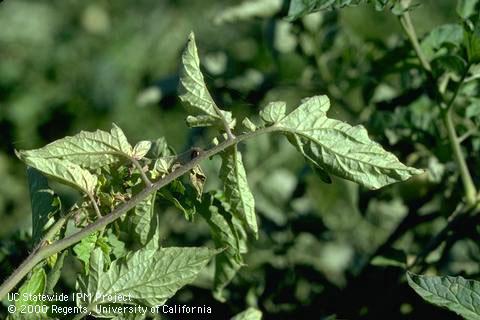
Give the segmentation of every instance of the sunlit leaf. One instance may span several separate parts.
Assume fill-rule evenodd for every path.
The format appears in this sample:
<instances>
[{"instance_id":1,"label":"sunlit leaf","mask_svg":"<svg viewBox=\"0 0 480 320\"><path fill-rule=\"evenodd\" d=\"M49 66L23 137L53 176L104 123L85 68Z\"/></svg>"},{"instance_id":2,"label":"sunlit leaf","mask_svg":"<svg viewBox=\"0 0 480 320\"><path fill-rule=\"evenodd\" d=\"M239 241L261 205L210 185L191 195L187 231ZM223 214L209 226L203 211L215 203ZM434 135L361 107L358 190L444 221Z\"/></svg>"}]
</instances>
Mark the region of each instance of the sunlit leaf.
<instances>
[{"instance_id":1,"label":"sunlit leaf","mask_svg":"<svg viewBox=\"0 0 480 320\"><path fill-rule=\"evenodd\" d=\"M182 56L183 67L180 82L179 98L186 103L190 110L198 114L196 117L190 116L186 121L192 126L210 126L214 124L222 125L221 116L217 110L221 112L230 125L232 121L232 117L230 112L225 111L218 109L206 86L200 67L200 62L195 41L194 33L191 33L188 40L187 46Z\"/></svg>"},{"instance_id":2,"label":"sunlit leaf","mask_svg":"<svg viewBox=\"0 0 480 320\"><path fill-rule=\"evenodd\" d=\"M286 109L286 103L281 101L277 102L270 102L270 103L266 105L264 109L260 111L260 115L263 120L267 123L272 124L270 123L275 123L279 121L285 117Z\"/></svg>"},{"instance_id":3,"label":"sunlit leaf","mask_svg":"<svg viewBox=\"0 0 480 320\"><path fill-rule=\"evenodd\" d=\"M473 280L465 279L459 276L457 277L446 276L442 277L438 276L426 276L418 275L408 272L407 279L410 286L424 299L429 302L438 306L447 308L468 320L480 320L480 282Z\"/></svg>"},{"instance_id":4,"label":"sunlit leaf","mask_svg":"<svg viewBox=\"0 0 480 320\"><path fill-rule=\"evenodd\" d=\"M33 158L39 158L47 160L67 160L84 168L93 169L101 167L115 162L122 158L133 156L133 150L123 132L117 125L113 124L113 126L110 133L100 130L93 132L82 131L74 136L69 136L55 141L41 148L27 151L20 151L19 154L22 159Z\"/></svg>"},{"instance_id":5,"label":"sunlit leaf","mask_svg":"<svg viewBox=\"0 0 480 320\"><path fill-rule=\"evenodd\" d=\"M131 222L133 226L133 230L141 245L145 245L152 237L157 227L155 216L155 199L156 193L152 193L152 194L139 203L132 211L133 211L130 215Z\"/></svg>"},{"instance_id":6,"label":"sunlit leaf","mask_svg":"<svg viewBox=\"0 0 480 320\"><path fill-rule=\"evenodd\" d=\"M258 229L255 211L255 205L254 198L249 187L244 166L242 161L242 157L236 146L224 152L222 156L222 165L220 171L220 176L224 183L225 196L228 202L230 203L232 211L237 214L245 221L256 237L258 237Z\"/></svg>"},{"instance_id":7,"label":"sunlit leaf","mask_svg":"<svg viewBox=\"0 0 480 320\"><path fill-rule=\"evenodd\" d=\"M100 249L94 249L90 259L90 274L87 278L82 277L79 282L79 288L81 292L90 294L87 301L77 301L90 306L108 302L101 298L106 295L131 297L132 302L147 306L162 305L167 299L171 297L182 287L192 282L209 261L218 251L202 247L176 248L171 248L162 248L158 250L142 249L134 252L121 259L116 260L109 266L107 271L103 271L104 261L104 256Z\"/></svg>"},{"instance_id":8,"label":"sunlit leaf","mask_svg":"<svg viewBox=\"0 0 480 320\"><path fill-rule=\"evenodd\" d=\"M209 225L212 236L215 242L216 247L224 250L218 254L215 258L214 297L220 301L225 301L224 293L224 289L232 280L238 271L244 264L242 255L247 252L247 247L246 243L247 237L245 230L241 221L232 214L227 212L224 207L225 203L225 199L218 195L214 197L210 195L205 196L213 199L206 199L202 201L202 207L200 213Z\"/></svg>"},{"instance_id":9,"label":"sunlit leaf","mask_svg":"<svg viewBox=\"0 0 480 320\"><path fill-rule=\"evenodd\" d=\"M27 157L22 160L29 166L34 168L48 176L49 176L63 183L78 189L88 194L94 194L94 189L97 183L97 177L93 175L88 171L76 164L66 160L62 160L55 158L48 159L35 157Z\"/></svg>"},{"instance_id":10,"label":"sunlit leaf","mask_svg":"<svg viewBox=\"0 0 480 320\"><path fill-rule=\"evenodd\" d=\"M351 180L371 189L377 189L386 185L408 179L413 175L422 173L424 171L406 166L399 161L395 155L386 151L377 143L370 139L367 132L363 126L357 126L353 127L344 122L327 118L326 113L330 105L329 99L325 96L318 96L304 100L301 105L276 124L280 130L284 131L300 152L329 172L343 178Z\"/></svg>"},{"instance_id":11,"label":"sunlit leaf","mask_svg":"<svg viewBox=\"0 0 480 320\"><path fill-rule=\"evenodd\" d=\"M133 157L137 159L141 159L147 154L150 149L152 145L151 141L150 141L144 140L146 141L141 141L136 144L133 150Z\"/></svg>"}]
</instances>

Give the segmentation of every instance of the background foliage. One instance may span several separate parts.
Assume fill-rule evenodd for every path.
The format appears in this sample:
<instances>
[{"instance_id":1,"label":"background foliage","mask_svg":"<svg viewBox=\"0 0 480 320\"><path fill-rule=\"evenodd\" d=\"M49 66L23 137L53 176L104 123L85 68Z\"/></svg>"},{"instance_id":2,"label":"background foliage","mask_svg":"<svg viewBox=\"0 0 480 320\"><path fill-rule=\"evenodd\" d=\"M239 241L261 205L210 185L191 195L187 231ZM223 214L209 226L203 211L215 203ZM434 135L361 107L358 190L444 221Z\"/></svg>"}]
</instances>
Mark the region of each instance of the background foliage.
<instances>
[{"instance_id":1,"label":"background foliage","mask_svg":"<svg viewBox=\"0 0 480 320\"><path fill-rule=\"evenodd\" d=\"M28 254L31 222L25 167L14 155L14 150L36 148L54 140L83 130L108 129L115 121L133 142L163 136L179 153L192 145L206 146L212 133L205 129L187 130L177 93L182 50L190 30L195 31L208 86L218 102L243 115L257 114L267 101L284 100L290 109L304 97L325 93L331 98L333 117L366 126L371 137L408 165L428 169L427 173L402 184L393 185L378 191L369 191L351 182L335 178L332 184L325 184L283 138L263 136L245 145L244 161L255 200L259 224L259 240L248 242L247 265L226 289L224 304L213 298L210 289L212 272L203 272L193 285L183 289L172 299L181 304L210 305L219 319L227 318L253 305L258 305L266 319L299 319L311 316L354 319L454 319L454 314L425 303L408 285L401 262L418 254L441 229L463 195L459 178L445 133L418 64L395 16L386 10L378 12L369 4L313 14L290 22L283 18L288 12L287 1L259 1L269 10L253 10L255 17L247 10L231 10L237 1L87 1L63 0L47 1L6 0L0 6L0 172L3 182L0 186L0 276L5 278ZM439 70L457 70L455 60L442 58L438 52L444 48L455 56L455 28L433 29L441 25L459 23L455 1L422 1L412 14L422 46ZM459 226L452 237L426 258L425 269L433 273L478 278L480 254L478 229L471 224ZM164 246L199 246L212 241L203 219L186 222L183 214L166 202L159 202L157 208ZM469 166L478 169L480 142L477 127L479 123L478 81L473 79L463 90L460 127ZM66 291L74 290L76 274L83 266L68 257L59 285ZM208 178L205 190L215 190L219 185L217 171L220 165L217 160L205 163L204 170ZM65 203L73 203L78 195L60 186L55 186ZM473 170L474 180L479 181L478 171Z\"/></svg>"}]
</instances>

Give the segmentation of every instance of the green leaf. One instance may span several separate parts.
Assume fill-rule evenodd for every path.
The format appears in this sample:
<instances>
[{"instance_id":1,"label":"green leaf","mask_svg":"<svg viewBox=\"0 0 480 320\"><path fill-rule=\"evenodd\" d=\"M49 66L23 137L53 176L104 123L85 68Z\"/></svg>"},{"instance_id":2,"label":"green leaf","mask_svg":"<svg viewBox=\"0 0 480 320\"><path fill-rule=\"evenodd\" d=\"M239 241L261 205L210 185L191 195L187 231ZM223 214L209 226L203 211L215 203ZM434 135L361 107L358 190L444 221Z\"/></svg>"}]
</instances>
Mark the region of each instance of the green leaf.
<instances>
[{"instance_id":1,"label":"green leaf","mask_svg":"<svg viewBox=\"0 0 480 320\"><path fill-rule=\"evenodd\" d=\"M473 28L473 30L465 30L464 35L464 41L467 53L468 59L471 64L478 63L480 62L480 23Z\"/></svg>"},{"instance_id":2,"label":"green leaf","mask_svg":"<svg viewBox=\"0 0 480 320\"><path fill-rule=\"evenodd\" d=\"M234 316L231 320L261 320L262 318L262 312L259 310L255 308L250 307L244 311Z\"/></svg>"},{"instance_id":3,"label":"green leaf","mask_svg":"<svg viewBox=\"0 0 480 320\"><path fill-rule=\"evenodd\" d=\"M448 72L452 72L460 76L465 72L466 67L467 63L461 56L452 54L447 54L438 57L432 60L432 66L434 74L441 76L443 72L447 71Z\"/></svg>"},{"instance_id":4,"label":"green leaf","mask_svg":"<svg viewBox=\"0 0 480 320\"><path fill-rule=\"evenodd\" d=\"M73 247L73 250L79 260L81 260L84 264L84 266L85 274L89 275L90 256L94 249L95 249L97 240L98 237L96 233L93 233L84 238L77 244Z\"/></svg>"},{"instance_id":5,"label":"green leaf","mask_svg":"<svg viewBox=\"0 0 480 320\"><path fill-rule=\"evenodd\" d=\"M405 268L406 266L406 261L407 261L405 253L403 251L394 249L395 248L390 248L388 251L383 254L379 256L375 256L370 263L375 266L387 267L394 267Z\"/></svg>"},{"instance_id":6,"label":"green leaf","mask_svg":"<svg viewBox=\"0 0 480 320\"><path fill-rule=\"evenodd\" d=\"M114 320L142 320L146 319L146 314L140 313L123 313L111 319Z\"/></svg>"},{"instance_id":7,"label":"green leaf","mask_svg":"<svg viewBox=\"0 0 480 320\"><path fill-rule=\"evenodd\" d=\"M221 110L217 107L206 86L200 67L200 61L198 55L194 34L192 32L189 37L187 45L182 57L183 66L180 81L179 96L181 100L186 103L191 112L201 113L196 117L189 116L186 121L192 126L210 126L216 124L222 126L222 119L222 115L230 125L232 125L233 120L230 112ZM217 110L223 114L219 114Z\"/></svg>"},{"instance_id":8,"label":"green leaf","mask_svg":"<svg viewBox=\"0 0 480 320\"><path fill-rule=\"evenodd\" d=\"M272 17L281 10L283 4L283 0L252 0L250 1L246 1L237 5L228 8L223 11L216 16L214 21L216 24L220 24L248 20L254 18L265 18Z\"/></svg>"},{"instance_id":9,"label":"green leaf","mask_svg":"<svg viewBox=\"0 0 480 320\"><path fill-rule=\"evenodd\" d=\"M196 212L195 202L194 204L195 197L193 194L193 188L188 189L178 180L174 180L174 181L159 191L161 196L165 199L173 204L177 209L181 210L187 220L190 221L192 220Z\"/></svg>"},{"instance_id":10,"label":"green leaf","mask_svg":"<svg viewBox=\"0 0 480 320\"><path fill-rule=\"evenodd\" d=\"M355 6L364 3L374 3L376 10L382 10L390 3L395 4L395 1L387 0L291 0L288 12L287 18L290 20L294 20L299 18L303 16L314 12L327 10L338 9L349 6ZM392 5L392 9L398 10L398 8Z\"/></svg>"},{"instance_id":11,"label":"green leaf","mask_svg":"<svg viewBox=\"0 0 480 320\"><path fill-rule=\"evenodd\" d=\"M407 279L410 286L424 299L429 302L438 306L447 308L468 320L480 320L480 282L472 280L465 279L459 276L457 277L445 276L441 277L437 276L426 276L418 275L408 272Z\"/></svg>"},{"instance_id":12,"label":"green leaf","mask_svg":"<svg viewBox=\"0 0 480 320\"><path fill-rule=\"evenodd\" d=\"M252 132L256 131L257 127L256 126L250 119L246 117L242 122L242 125L251 132Z\"/></svg>"},{"instance_id":13,"label":"green leaf","mask_svg":"<svg viewBox=\"0 0 480 320\"><path fill-rule=\"evenodd\" d=\"M300 152L330 173L346 179L351 180L371 189L377 189L389 184L405 180L416 174L422 173L423 171L403 165L395 155L384 150L380 145L369 138L367 132L363 126L357 126L353 127L341 121L327 118L326 113L330 105L329 99L325 96L318 96L311 98L305 99L300 106L289 114L276 125L278 129L284 132L292 143Z\"/></svg>"},{"instance_id":14,"label":"green leaf","mask_svg":"<svg viewBox=\"0 0 480 320\"><path fill-rule=\"evenodd\" d=\"M133 156L133 151L123 132L117 125L113 124L113 126L110 133L100 130L93 132L88 132L82 131L74 136L69 136L55 141L39 149L24 151L20 151L19 155L21 159L32 158L41 158L47 160L67 160L84 168L95 169L115 162L122 158L129 158Z\"/></svg>"},{"instance_id":15,"label":"green leaf","mask_svg":"<svg viewBox=\"0 0 480 320\"><path fill-rule=\"evenodd\" d=\"M211 234L217 248L225 248L215 258L214 297L222 302L226 301L223 293L224 289L232 280L240 268L244 265L243 256L247 251L247 236L242 223L239 219L226 211L225 206L227 206L223 197L219 194L214 196L205 195L211 199L203 199L200 213L209 225Z\"/></svg>"},{"instance_id":16,"label":"green leaf","mask_svg":"<svg viewBox=\"0 0 480 320\"><path fill-rule=\"evenodd\" d=\"M475 13L475 6L477 5L478 1L479 0L457 0L457 5L456 9L457 13L462 19L466 19L470 16Z\"/></svg>"},{"instance_id":17,"label":"green leaf","mask_svg":"<svg viewBox=\"0 0 480 320\"><path fill-rule=\"evenodd\" d=\"M36 157L27 157L22 160L29 166L34 168L48 176L82 191L88 194L93 194L97 181L97 177L93 175L88 171L76 164L66 160L62 160L54 158L48 159Z\"/></svg>"},{"instance_id":18,"label":"green leaf","mask_svg":"<svg viewBox=\"0 0 480 320\"><path fill-rule=\"evenodd\" d=\"M216 126L220 124L218 119L208 115L189 116L191 115L187 116L186 121L187 125L192 128L199 127L205 127ZM231 118L233 117L232 116L230 112L222 111L222 113L229 124L230 128L233 128L236 124L236 120Z\"/></svg>"},{"instance_id":19,"label":"green leaf","mask_svg":"<svg viewBox=\"0 0 480 320\"><path fill-rule=\"evenodd\" d=\"M172 154L170 150L167 142L165 138L164 137L160 137L153 142L151 148L149 152L152 158L158 158L167 156L171 156Z\"/></svg>"},{"instance_id":20,"label":"green leaf","mask_svg":"<svg viewBox=\"0 0 480 320\"><path fill-rule=\"evenodd\" d=\"M141 141L136 144L133 150L133 157L136 159L142 159L149 151L152 145L152 141L148 141L144 140L146 141Z\"/></svg>"},{"instance_id":21,"label":"green leaf","mask_svg":"<svg viewBox=\"0 0 480 320\"><path fill-rule=\"evenodd\" d=\"M46 286L45 291L48 294L52 294L54 293L54 289L60 278L62 269L63 269L64 259L67 254L68 254L68 250L64 250L59 256L56 260L55 264L48 274Z\"/></svg>"},{"instance_id":22,"label":"green leaf","mask_svg":"<svg viewBox=\"0 0 480 320\"><path fill-rule=\"evenodd\" d=\"M133 225L133 230L140 244L144 245L150 241L157 228L157 219L155 219L155 201L156 193L157 192L153 193L138 204L132 211L133 211L129 216Z\"/></svg>"},{"instance_id":23,"label":"green leaf","mask_svg":"<svg viewBox=\"0 0 480 320\"><path fill-rule=\"evenodd\" d=\"M129 304L139 304L149 306L162 305L182 287L192 282L198 274L218 251L201 247L193 247L189 248L162 248L158 250L141 249L113 262L107 271L103 271L103 254L100 249L94 249L90 261L90 274L87 278L83 275L79 281L79 288L82 293L89 293L90 295L87 301L81 302L90 305L108 303L100 297L107 295L130 297L133 301Z\"/></svg>"},{"instance_id":24,"label":"green leaf","mask_svg":"<svg viewBox=\"0 0 480 320\"><path fill-rule=\"evenodd\" d=\"M447 45L459 46L463 40L463 31L462 27L458 24L445 24L435 28L422 40L421 45L422 50L427 58L430 60L434 58L437 51L444 46Z\"/></svg>"},{"instance_id":25,"label":"green leaf","mask_svg":"<svg viewBox=\"0 0 480 320\"><path fill-rule=\"evenodd\" d=\"M32 238L34 246L40 241L43 235L44 228L51 216L58 209L52 205L54 198L53 191L49 187L47 179L38 171L30 166L27 170L27 175L31 202L32 214Z\"/></svg>"},{"instance_id":26,"label":"green leaf","mask_svg":"<svg viewBox=\"0 0 480 320\"><path fill-rule=\"evenodd\" d=\"M45 293L46 283L46 274L43 268L36 268L31 272L30 276L22 285L18 290L19 298L15 303L16 309L17 311L14 315L14 319L29 320L48 319L47 314L43 313L24 313L20 314L19 310L21 310L27 306L40 306L44 304L43 302L28 298L28 295L36 295Z\"/></svg>"},{"instance_id":27,"label":"green leaf","mask_svg":"<svg viewBox=\"0 0 480 320\"><path fill-rule=\"evenodd\" d=\"M468 118L480 117L480 99L476 98L471 98L470 104L467 107L465 111L465 116Z\"/></svg>"},{"instance_id":28,"label":"green leaf","mask_svg":"<svg viewBox=\"0 0 480 320\"><path fill-rule=\"evenodd\" d=\"M243 163L241 154L235 145L230 149L226 151L222 154L222 165L220 171L220 176L224 184L225 195L227 200L231 206L231 210L236 214L242 218L253 232L256 238L258 237L258 229L255 211L255 205L254 198L249 187Z\"/></svg>"},{"instance_id":29,"label":"green leaf","mask_svg":"<svg viewBox=\"0 0 480 320\"><path fill-rule=\"evenodd\" d=\"M263 121L264 120L266 123L270 124L278 122L285 117L286 109L286 103L284 102L278 101L280 102L270 102L270 103L266 105L264 109L260 111L260 115Z\"/></svg>"}]
</instances>

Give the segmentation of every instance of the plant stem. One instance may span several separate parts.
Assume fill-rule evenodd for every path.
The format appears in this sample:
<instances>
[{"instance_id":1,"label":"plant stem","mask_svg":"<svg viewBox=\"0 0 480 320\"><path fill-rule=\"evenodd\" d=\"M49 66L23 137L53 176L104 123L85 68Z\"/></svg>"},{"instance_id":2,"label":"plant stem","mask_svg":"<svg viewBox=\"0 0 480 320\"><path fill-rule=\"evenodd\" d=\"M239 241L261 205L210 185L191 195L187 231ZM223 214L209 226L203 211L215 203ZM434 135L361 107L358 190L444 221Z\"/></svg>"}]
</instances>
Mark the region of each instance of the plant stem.
<instances>
[{"instance_id":1,"label":"plant stem","mask_svg":"<svg viewBox=\"0 0 480 320\"><path fill-rule=\"evenodd\" d=\"M93 207L96 214L99 219L103 217L102 216L99 208L95 198L93 195L94 194L89 193L88 196L91 202Z\"/></svg>"},{"instance_id":2,"label":"plant stem","mask_svg":"<svg viewBox=\"0 0 480 320\"><path fill-rule=\"evenodd\" d=\"M227 135L227 140L231 140L235 139L235 135L233 134L231 130L228 122L226 118L222 112L216 105L217 104L213 103L213 106L216 112L220 118L224 127L224 129Z\"/></svg>"},{"instance_id":3,"label":"plant stem","mask_svg":"<svg viewBox=\"0 0 480 320\"><path fill-rule=\"evenodd\" d=\"M409 39L416 54L419 59L422 66L428 73L432 72L431 66L428 60L423 53L419 43L418 38L409 13L410 12L406 11L400 16L400 23L404 31Z\"/></svg>"},{"instance_id":4,"label":"plant stem","mask_svg":"<svg viewBox=\"0 0 480 320\"><path fill-rule=\"evenodd\" d=\"M141 165L137 159L133 158L130 159L130 160L139 171L142 179L147 187L152 185L152 183L145 173Z\"/></svg>"},{"instance_id":5,"label":"plant stem","mask_svg":"<svg viewBox=\"0 0 480 320\"><path fill-rule=\"evenodd\" d=\"M460 174L464 189L465 193L466 202L469 206L475 204L476 200L476 196L477 192L470 173L467 166L463 153L461 149L460 142L455 130L451 114L453 110L449 109L444 113L443 119L446 127L449 140L452 147L453 153L454 158L460 170Z\"/></svg>"},{"instance_id":6,"label":"plant stem","mask_svg":"<svg viewBox=\"0 0 480 320\"><path fill-rule=\"evenodd\" d=\"M439 107L443 112L443 120L447 130L448 138L452 147L455 162L459 168L460 174L464 188L466 201L468 205L473 205L476 201L477 192L473 180L469 171L460 145L460 141L455 130L451 114L451 110L463 82L467 76L470 65L468 65L459 83L450 100L446 101L443 92L440 91L436 84L437 93L440 95ZM401 26L408 37L417 56L423 68L426 72L429 78L436 83L436 80L433 78L431 65L424 55L420 46L416 32L411 20L409 12L405 11L400 17Z\"/></svg>"},{"instance_id":7,"label":"plant stem","mask_svg":"<svg viewBox=\"0 0 480 320\"><path fill-rule=\"evenodd\" d=\"M252 132L240 135L232 139L228 139L217 145L205 151L166 176L150 185L146 187L128 201L115 208L109 213L81 230L67 237L46 245L43 239L40 243L44 246L37 246L33 251L13 273L0 287L0 300L16 286L36 265L44 259L67 248L80 241L85 237L104 228L140 203L152 193L167 185L176 179L187 173L191 170L203 160L207 159L240 142L269 132L281 131L281 128L271 126Z\"/></svg>"}]
</instances>

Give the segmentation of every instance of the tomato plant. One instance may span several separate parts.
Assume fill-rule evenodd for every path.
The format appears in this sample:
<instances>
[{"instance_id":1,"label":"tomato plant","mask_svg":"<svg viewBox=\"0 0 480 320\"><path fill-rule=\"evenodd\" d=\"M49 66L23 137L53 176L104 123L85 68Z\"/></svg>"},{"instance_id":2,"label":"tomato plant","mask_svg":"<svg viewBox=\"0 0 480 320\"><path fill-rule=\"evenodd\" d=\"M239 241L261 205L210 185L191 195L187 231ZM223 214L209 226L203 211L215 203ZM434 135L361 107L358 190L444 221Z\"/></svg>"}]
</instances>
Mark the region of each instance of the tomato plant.
<instances>
[{"instance_id":1,"label":"tomato plant","mask_svg":"<svg viewBox=\"0 0 480 320\"><path fill-rule=\"evenodd\" d=\"M193 31L182 49L179 71L163 80L150 83L136 98L137 112L122 106L121 126L113 123L110 130L89 130L51 139L41 148L14 148L15 156L26 165L31 207L31 233L25 239L11 240L17 248L28 245L18 265L7 263L8 254L0 254L0 262L9 272L0 288L0 297L9 319L107 318L120 319L173 318L183 316L242 319L301 318L315 313L327 319L438 316L450 317L452 311L469 320L480 317L478 273L478 189L479 139L480 1L458 0L455 21L434 27L420 35L411 16L423 5L409 0L289 0L261 0L221 6L212 20L219 29L231 27L263 29L264 44L254 36L227 45L225 52L199 53ZM189 133L175 134L189 137L189 143L177 154L178 142L159 123L158 130L166 134L132 143L123 127L138 113L149 125L144 130L156 134L156 115L151 106L166 105L178 95L174 108L183 106ZM385 41L362 39L340 19L359 10L396 20L400 32ZM86 8L82 20L84 30L97 36L108 31L110 18L102 6L91 5ZM58 57L59 65L44 71L47 77L68 79L61 64L69 55ZM140 66L125 78L137 84L142 70ZM108 71L97 75L112 86ZM160 116L158 122L173 130L174 126ZM451 311L443 311L422 303L421 299ZM99 102L114 106L114 102L100 95ZM124 99L116 88L111 91L117 101ZM387 301L384 293L396 291L397 296ZM16 82L14 73L1 86ZM12 119L35 119L10 113ZM2 252L13 253L5 241ZM211 40L197 42L206 49Z\"/></svg>"}]
</instances>

